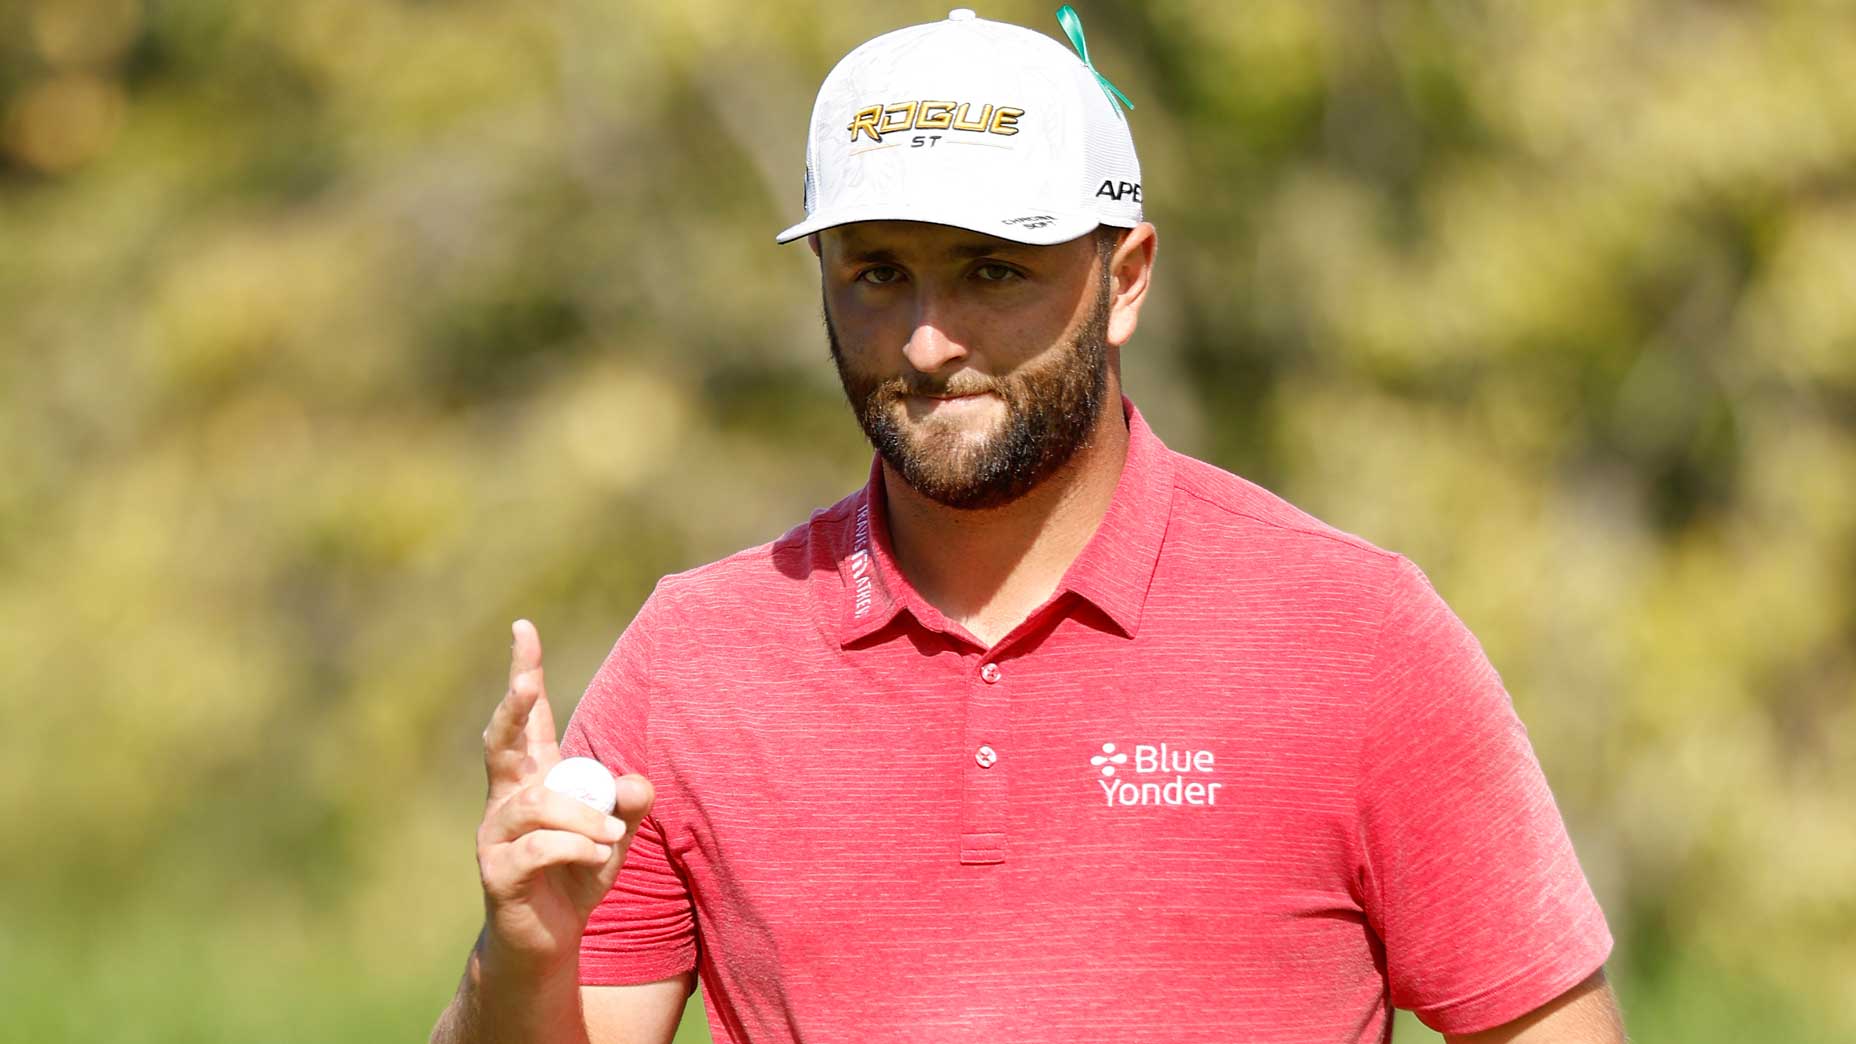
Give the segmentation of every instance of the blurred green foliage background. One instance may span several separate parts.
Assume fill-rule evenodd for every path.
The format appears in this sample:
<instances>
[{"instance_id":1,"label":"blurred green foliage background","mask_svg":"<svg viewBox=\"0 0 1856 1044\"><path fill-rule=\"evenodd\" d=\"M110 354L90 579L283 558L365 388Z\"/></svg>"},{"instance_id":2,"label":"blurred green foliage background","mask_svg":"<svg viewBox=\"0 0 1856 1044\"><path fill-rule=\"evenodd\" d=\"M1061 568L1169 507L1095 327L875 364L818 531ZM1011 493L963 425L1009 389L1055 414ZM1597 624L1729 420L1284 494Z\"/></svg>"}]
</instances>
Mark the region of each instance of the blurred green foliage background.
<instances>
[{"instance_id":1,"label":"blurred green foliage background","mask_svg":"<svg viewBox=\"0 0 1856 1044\"><path fill-rule=\"evenodd\" d=\"M0 1013L20 1041L420 1040L452 990L480 916L471 843L482 794L477 735L500 690L511 618L538 620L563 712L657 577L768 539L862 481L868 457L827 362L811 255L770 238L799 215L804 131L815 86L840 55L876 32L945 15L937 5L320 0L14 0L0 11L0 765ZM1838 1L1159 0L1082 6L1096 63L1130 95L1161 266L1126 381L1161 435L1423 565L1502 668L1621 944L1611 967L1639 1040L1844 1041L1856 1034L1856 77L1856 5ZM1050 5L1012 0L979 11L1058 35ZM1399 1040L1436 1039L1405 1020Z\"/></svg>"}]
</instances>

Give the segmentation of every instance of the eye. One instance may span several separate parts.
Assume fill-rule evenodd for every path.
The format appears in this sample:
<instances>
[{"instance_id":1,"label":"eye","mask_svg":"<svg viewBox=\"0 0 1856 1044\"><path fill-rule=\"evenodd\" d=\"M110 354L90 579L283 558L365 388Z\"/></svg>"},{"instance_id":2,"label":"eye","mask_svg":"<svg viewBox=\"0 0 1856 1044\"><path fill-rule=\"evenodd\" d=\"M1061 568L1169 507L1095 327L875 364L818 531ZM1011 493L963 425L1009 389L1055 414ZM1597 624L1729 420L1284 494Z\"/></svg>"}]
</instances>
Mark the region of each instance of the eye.
<instances>
[{"instance_id":1,"label":"eye","mask_svg":"<svg viewBox=\"0 0 1856 1044\"><path fill-rule=\"evenodd\" d=\"M898 281L902 278L902 273L896 267L889 265L877 265L863 271L856 277L858 281L878 286L888 285Z\"/></svg>"},{"instance_id":2,"label":"eye","mask_svg":"<svg viewBox=\"0 0 1856 1044\"><path fill-rule=\"evenodd\" d=\"M1010 266L999 262L985 262L974 268L974 276L984 282L995 283L1003 283L1020 277L1020 273Z\"/></svg>"}]
</instances>

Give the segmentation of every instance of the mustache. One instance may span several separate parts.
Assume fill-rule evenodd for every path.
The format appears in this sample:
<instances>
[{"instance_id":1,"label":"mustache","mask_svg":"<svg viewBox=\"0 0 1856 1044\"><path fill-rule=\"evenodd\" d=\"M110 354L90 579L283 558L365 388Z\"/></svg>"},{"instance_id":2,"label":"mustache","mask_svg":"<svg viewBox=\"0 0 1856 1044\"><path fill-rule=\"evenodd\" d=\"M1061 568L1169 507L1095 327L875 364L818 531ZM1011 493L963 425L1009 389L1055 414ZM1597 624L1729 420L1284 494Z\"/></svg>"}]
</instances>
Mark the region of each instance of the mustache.
<instances>
[{"instance_id":1,"label":"mustache","mask_svg":"<svg viewBox=\"0 0 1856 1044\"><path fill-rule=\"evenodd\" d=\"M945 377L938 377L913 371L884 380L873 389L872 397L884 400L893 400L913 395L936 397L952 397L992 392L1003 394L996 381L968 370Z\"/></svg>"}]
</instances>

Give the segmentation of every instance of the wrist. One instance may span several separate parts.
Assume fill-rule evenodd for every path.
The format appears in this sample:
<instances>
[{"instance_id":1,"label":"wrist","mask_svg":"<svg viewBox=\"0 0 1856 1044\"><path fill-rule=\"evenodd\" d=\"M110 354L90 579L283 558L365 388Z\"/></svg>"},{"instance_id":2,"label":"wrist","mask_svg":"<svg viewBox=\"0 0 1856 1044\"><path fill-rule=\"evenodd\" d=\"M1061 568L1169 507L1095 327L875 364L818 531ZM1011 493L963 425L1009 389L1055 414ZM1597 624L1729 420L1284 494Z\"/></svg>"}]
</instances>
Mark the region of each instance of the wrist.
<instances>
[{"instance_id":1,"label":"wrist","mask_svg":"<svg viewBox=\"0 0 1856 1044\"><path fill-rule=\"evenodd\" d=\"M533 998L562 993L578 995L578 949L553 956L540 956L515 950L502 943L486 924L470 956L468 973L473 985L480 994L511 994Z\"/></svg>"},{"instance_id":2,"label":"wrist","mask_svg":"<svg viewBox=\"0 0 1856 1044\"><path fill-rule=\"evenodd\" d=\"M526 959L498 946L486 927L470 955L462 998L471 1025L477 1027L476 1041L532 1041L583 1042L587 1040L579 994L577 952L555 962Z\"/></svg>"}]
</instances>

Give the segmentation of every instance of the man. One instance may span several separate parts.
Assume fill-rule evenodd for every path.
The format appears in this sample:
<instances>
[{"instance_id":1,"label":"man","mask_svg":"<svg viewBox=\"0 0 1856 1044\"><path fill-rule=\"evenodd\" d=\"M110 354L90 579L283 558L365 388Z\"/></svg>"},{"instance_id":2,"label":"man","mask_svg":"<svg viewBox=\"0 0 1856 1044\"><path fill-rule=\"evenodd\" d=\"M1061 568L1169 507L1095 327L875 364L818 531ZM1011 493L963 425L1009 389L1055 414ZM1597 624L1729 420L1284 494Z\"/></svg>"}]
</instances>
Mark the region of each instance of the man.
<instances>
[{"instance_id":1,"label":"man","mask_svg":"<svg viewBox=\"0 0 1856 1044\"><path fill-rule=\"evenodd\" d=\"M1393 1005L1412 1008L1453 1041L1621 1042L1622 1029L1601 968L1612 944L1510 702L1478 646L1409 562L1321 524L1246 481L1165 449L1121 391L1119 351L1133 336L1156 258L1132 141L1107 81L1048 37L955 10L947 20L883 35L852 52L825 80L811 122L804 220L779 239L806 238L818 256L830 346L852 408L878 452L867 486L776 541L661 582L593 681L557 749L533 626L517 623L509 690L484 733L490 797L477 842L488 915L463 983L433 1037L443 1041L669 1041L698 972L715 1037L733 1041L1385 1041ZM622 776L616 820L539 786L562 751L596 757Z\"/></svg>"}]
</instances>

